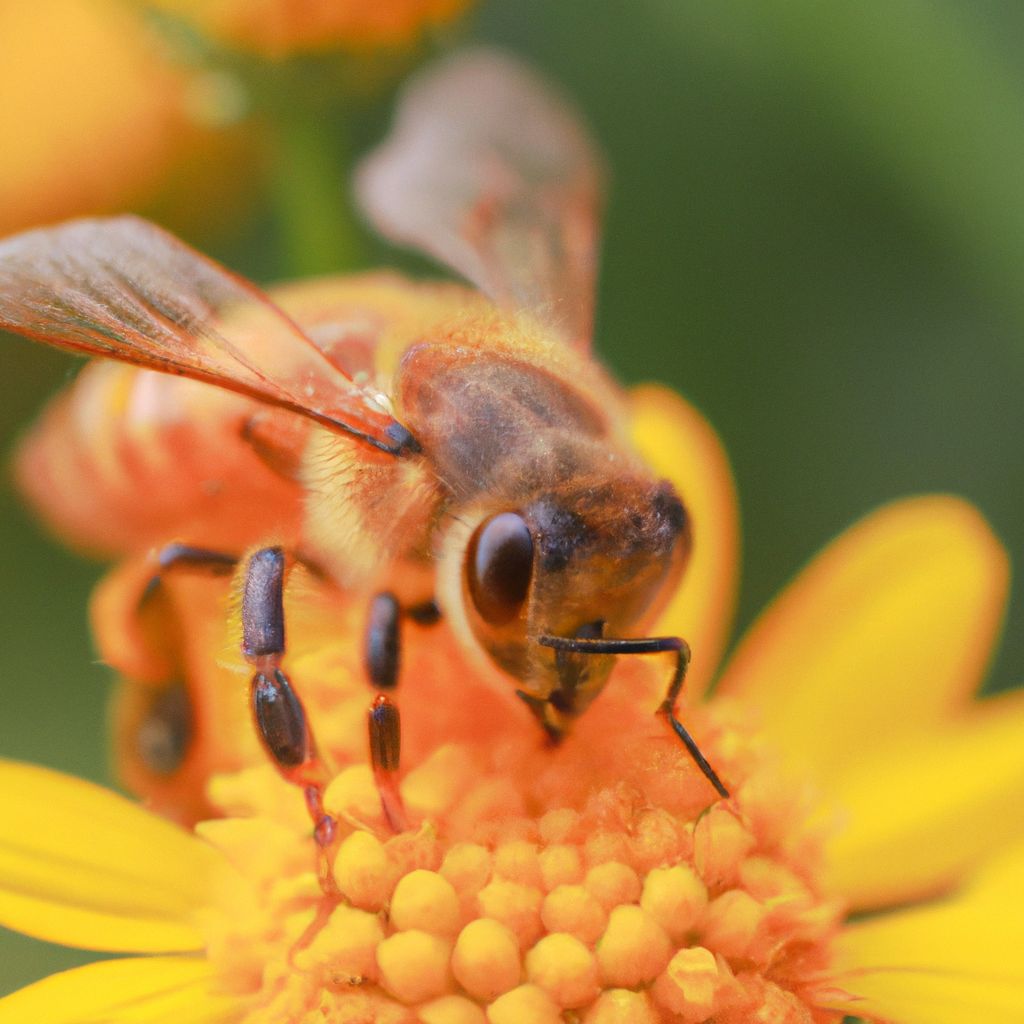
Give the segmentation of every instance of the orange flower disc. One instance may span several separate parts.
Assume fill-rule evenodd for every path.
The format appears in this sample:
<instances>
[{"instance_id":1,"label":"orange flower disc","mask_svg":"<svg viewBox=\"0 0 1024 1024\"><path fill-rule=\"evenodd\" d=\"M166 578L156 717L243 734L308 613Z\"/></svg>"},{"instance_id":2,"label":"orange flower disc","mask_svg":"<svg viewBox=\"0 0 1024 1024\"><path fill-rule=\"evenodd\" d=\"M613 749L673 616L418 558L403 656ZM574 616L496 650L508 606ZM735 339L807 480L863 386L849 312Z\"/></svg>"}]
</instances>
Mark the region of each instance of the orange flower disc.
<instances>
[{"instance_id":1,"label":"orange flower disc","mask_svg":"<svg viewBox=\"0 0 1024 1024\"><path fill-rule=\"evenodd\" d=\"M326 790L325 806L341 822L331 864L338 895L325 894L315 879L315 850L299 796L265 766L213 779L212 802L241 819L206 822L198 831L225 852L245 878L244 910L209 916L208 956L228 988L252 1001L246 1024L302 1019L315 1012L328 1022L349 1022L362 1013L376 1021L561 1021L566 1010L598 1023L625 1020L743 1021L755 1007L778 1004L792 1021L833 1020L832 1011L809 1010L842 908L822 896L819 880L820 836L804 820L807 802L726 709L689 711L685 717L734 792L731 800L718 803L713 790L653 710L662 675L656 662L622 667L610 689L557 751L544 747L524 709L446 670L455 664L442 638L410 666L403 696L409 769L400 787L413 827L397 836L387 828L353 722L368 706L350 645L334 643L292 663L316 702L333 692L333 707L312 724L340 770Z\"/></svg>"}]
</instances>

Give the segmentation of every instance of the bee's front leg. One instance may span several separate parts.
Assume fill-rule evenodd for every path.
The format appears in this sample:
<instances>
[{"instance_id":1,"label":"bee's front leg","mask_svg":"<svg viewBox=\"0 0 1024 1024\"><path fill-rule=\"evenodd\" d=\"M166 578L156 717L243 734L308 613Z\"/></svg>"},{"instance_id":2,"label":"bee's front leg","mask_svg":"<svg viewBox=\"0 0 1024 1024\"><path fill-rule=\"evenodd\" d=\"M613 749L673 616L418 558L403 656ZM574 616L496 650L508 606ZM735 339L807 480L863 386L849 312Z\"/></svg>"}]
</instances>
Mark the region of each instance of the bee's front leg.
<instances>
[{"instance_id":1,"label":"bee's front leg","mask_svg":"<svg viewBox=\"0 0 1024 1024\"><path fill-rule=\"evenodd\" d=\"M729 799L729 792L675 713L675 707L683 686L691 655L689 644L680 637L670 636L627 638L591 637L584 636L566 637L542 635L537 642L560 653L584 655L641 655L663 653L673 653L677 662L664 699L656 712L664 716L673 732L682 742L700 770L723 799Z\"/></svg>"},{"instance_id":2,"label":"bee's front leg","mask_svg":"<svg viewBox=\"0 0 1024 1024\"><path fill-rule=\"evenodd\" d=\"M324 809L323 794L329 778L326 767L319 754L302 702L280 664L285 650L284 582L289 565L281 547L267 547L252 553L246 564L242 601L243 654L255 670L251 683L251 702L258 733L266 751L284 779L302 788L314 826L314 835L318 848L318 871L321 885L328 894L336 892L328 856L337 831L337 821Z\"/></svg>"}]
</instances>

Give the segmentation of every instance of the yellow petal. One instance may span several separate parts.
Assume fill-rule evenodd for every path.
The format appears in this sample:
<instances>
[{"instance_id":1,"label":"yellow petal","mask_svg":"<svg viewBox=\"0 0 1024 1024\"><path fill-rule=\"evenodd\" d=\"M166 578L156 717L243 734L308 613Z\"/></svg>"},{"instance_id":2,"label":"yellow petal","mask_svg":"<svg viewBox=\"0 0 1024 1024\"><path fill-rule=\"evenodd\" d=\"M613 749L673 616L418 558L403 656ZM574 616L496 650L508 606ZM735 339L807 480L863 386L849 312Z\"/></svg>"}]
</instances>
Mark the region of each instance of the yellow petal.
<instances>
[{"instance_id":1,"label":"yellow petal","mask_svg":"<svg viewBox=\"0 0 1024 1024\"><path fill-rule=\"evenodd\" d=\"M240 1017L241 1004L238 998L218 993L210 964L205 959L181 957L145 957L98 962L47 977L0 1000L0 1024L165 1024L182 1021L191 1024L226 1024Z\"/></svg>"},{"instance_id":2,"label":"yellow petal","mask_svg":"<svg viewBox=\"0 0 1024 1024\"><path fill-rule=\"evenodd\" d=\"M967 978L957 975L894 971L873 973L851 982L850 987L864 993L861 998L851 1001L839 1000L822 1004L858 1017L880 1019L897 1024L1020 1024L1024 1005L1024 983L992 978Z\"/></svg>"},{"instance_id":3,"label":"yellow petal","mask_svg":"<svg viewBox=\"0 0 1024 1024\"><path fill-rule=\"evenodd\" d=\"M939 722L973 693L983 675L1004 607L1008 575L1006 554L978 512L964 502L945 495L899 501L872 514L825 549L752 627L725 672L720 689L760 708L765 725L783 750L829 779L854 769L881 747L890 749L908 734Z\"/></svg>"},{"instance_id":4,"label":"yellow petal","mask_svg":"<svg viewBox=\"0 0 1024 1024\"><path fill-rule=\"evenodd\" d=\"M969 715L870 756L837 782L832 793L848 820L829 847L829 871L831 883L858 907L877 907L919 898L948 887L990 856L991 851L1024 836L1024 817L1020 812L1024 791L1024 693L1013 693L983 701Z\"/></svg>"},{"instance_id":5,"label":"yellow petal","mask_svg":"<svg viewBox=\"0 0 1024 1024\"><path fill-rule=\"evenodd\" d=\"M645 459L677 489L691 517L694 536L694 552L680 588L660 617L658 631L682 636L690 642L694 657L686 681L686 692L695 697L704 691L717 668L734 614L738 578L739 522L736 495L728 459L714 430L694 408L669 390L648 384L631 391L633 441Z\"/></svg>"},{"instance_id":6,"label":"yellow petal","mask_svg":"<svg viewBox=\"0 0 1024 1024\"><path fill-rule=\"evenodd\" d=\"M976 881L955 897L933 905L882 915L845 929L834 948L836 984L857 999L843 1008L855 1013L881 1017L905 1024L961 1024L968 1021L989 1024L1018 1024L1024 1017L1024 877L1024 847L1017 846L986 870Z\"/></svg>"},{"instance_id":7,"label":"yellow petal","mask_svg":"<svg viewBox=\"0 0 1024 1024\"><path fill-rule=\"evenodd\" d=\"M206 904L220 857L200 840L121 797L96 785L38 767L0 760L0 924L44 940L91 949L139 952L176 952L201 949L204 941L194 922L196 912Z\"/></svg>"}]
</instances>

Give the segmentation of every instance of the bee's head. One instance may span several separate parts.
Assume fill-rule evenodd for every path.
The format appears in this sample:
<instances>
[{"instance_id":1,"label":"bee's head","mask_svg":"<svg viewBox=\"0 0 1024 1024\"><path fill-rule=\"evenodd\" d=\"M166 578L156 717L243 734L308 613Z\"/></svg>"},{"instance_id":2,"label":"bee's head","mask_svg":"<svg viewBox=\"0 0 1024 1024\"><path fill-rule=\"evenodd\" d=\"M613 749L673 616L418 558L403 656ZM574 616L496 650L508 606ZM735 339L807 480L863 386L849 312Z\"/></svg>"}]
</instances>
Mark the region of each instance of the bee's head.
<instances>
[{"instance_id":1,"label":"bee's head","mask_svg":"<svg viewBox=\"0 0 1024 1024\"><path fill-rule=\"evenodd\" d=\"M689 523L683 504L669 483L632 477L551 484L551 489L518 508L484 511L466 532L461 555L461 612L477 644L499 668L514 677L524 698L567 720L580 713L602 688L611 666L610 657L567 657L539 644L539 637L632 637L648 623L672 591L686 563L691 547Z\"/></svg>"}]
</instances>

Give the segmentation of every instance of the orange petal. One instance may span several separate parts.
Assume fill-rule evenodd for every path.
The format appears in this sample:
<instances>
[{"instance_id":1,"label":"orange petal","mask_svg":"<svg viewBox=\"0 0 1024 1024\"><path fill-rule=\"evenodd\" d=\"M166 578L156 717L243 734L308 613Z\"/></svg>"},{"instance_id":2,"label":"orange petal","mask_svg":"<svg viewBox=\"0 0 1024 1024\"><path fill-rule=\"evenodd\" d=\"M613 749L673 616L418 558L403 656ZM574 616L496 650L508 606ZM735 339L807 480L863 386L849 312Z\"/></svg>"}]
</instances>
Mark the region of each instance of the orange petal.
<instances>
[{"instance_id":1,"label":"orange petal","mask_svg":"<svg viewBox=\"0 0 1024 1024\"><path fill-rule=\"evenodd\" d=\"M929 496L896 502L873 513L826 548L781 595L751 629L724 673L721 690L761 709L765 726L782 749L829 780L855 770L879 749L893 749L909 734L939 723L972 695L982 676L1002 617L1009 573L1005 553L980 514L968 504L949 496Z\"/></svg>"},{"instance_id":2,"label":"orange petal","mask_svg":"<svg viewBox=\"0 0 1024 1024\"><path fill-rule=\"evenodd\" d=\"M296 3L290 0L158 0L156 6L174 15L188 20L201 32L225 44L278 59L293 53L341 48L354 51L375 50L379 48L412 46L420 35L447 24L463 13L471 0L376 0L372 3L334 2Z\"/></svg>"},{"instance_id":3,"label":"orange petal","mask_svg":"<svg viewBox=\"0 0 1024 1024\"><path fill-rule=\"evenodd\" d=\"M175 952L201 949L205 943L195 918L206 904L222 858L200 840L117 795L85 781L34 766L0 761L0 924L44 940L90 949L139 952Z\"/></svg>"},{"instance_id":4,"label":"orange petal","mask_svg":"<svg viewBox=\"0 0 1024 1024\"><path fill-rule=\"evenodd\" d=\"M987 1024L1018 1024L1024 1017L1024 921L1024 847L1018 846L992 865L958 896L937 904L875 917L846 929L834 946L835 983L853 996L851 1001L837 1000L834 1005L849 1012L909 1024L960 1024L977 1021Z\"/></svg>"},{"instance_id":5,"label":"orange petal","mask_svg":"<svg viewBox=\"0 0 1024 1024\"><path fill-rule=\"evenodd\" d=\"M647 384L631 391L633 442L651 466L674 485L691 515L695 540L694 551L682 585L659 619L658 631L686 637L692 647L693 657L685 688L692 697L704 692L720 661L734 613L738 580L739 522L736 494L728 459L712 426L691 406L668 389Z\"/></svg>"},{"instance_id":6,"label":"orange petal","mask_svg":"<svg viewBox=\"0 0 1024 1024\"><path fill-rule=\"evenodd\" d=\"M237 998L218 993L211 967L205 959L182 957L146 957L98 962L50 976L0 1000L0 1024L81 1024L101 1021L105 1024L166 1024L173 1021L186 1021L190 1024L227 1024L240 1018L241 1004Z\"/></svg>"},{"instance_id":7,"label":"orange petal","mask_svg":"<svg viewBox=\"0 0 1024 1024\"><path fill-rule=\"evenodd\" d=\"M828 875L834 887L859 907L877 907L917 899L947 888L1007 843L1024 837L1024 818L1019 812L1024 792L1024 692L987 699L961 721L948 723L870 756L837 781L832 794L848 818L846 825L831 841L828 852Z\"/></svg>"}]
</instances>

